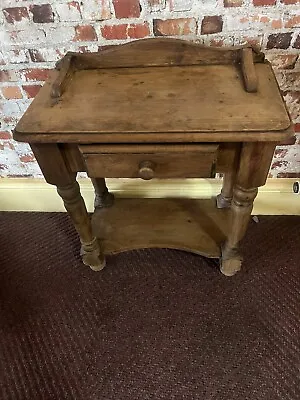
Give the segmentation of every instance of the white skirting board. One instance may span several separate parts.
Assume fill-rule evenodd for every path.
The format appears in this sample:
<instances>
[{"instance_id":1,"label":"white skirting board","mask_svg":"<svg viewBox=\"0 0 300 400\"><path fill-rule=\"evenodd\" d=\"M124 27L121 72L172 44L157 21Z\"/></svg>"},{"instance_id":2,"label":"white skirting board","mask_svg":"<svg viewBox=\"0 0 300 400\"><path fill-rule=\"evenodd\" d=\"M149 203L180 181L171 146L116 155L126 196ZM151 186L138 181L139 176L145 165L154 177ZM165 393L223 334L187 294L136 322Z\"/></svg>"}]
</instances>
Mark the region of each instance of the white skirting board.
<instances>
[{"instance_id":1,"label":"white skirting board","mask_svg":"<svg viewBox=\"0 0 300 400\"><path fill-rule=\"evenodd\" d=\"M222 182L220 179L185 179L159 180L143 181L139 179L107 179L107 185L116 197L126 197L130 198L141 197L157 198L170 197L205 198L210 198L215 196L219 193ZM62 201L56 192L56 188L46 183L43 179L23 178L2 178L0 181L0 211L21 211L52 212L61 212L65 211ZM254 215L300 215L300 195L294 194L292 188L294 179L269 179L264 187L259 189L259 193L255 201L253 212ZM94 195L92 185L89 179L79 179L82 194L86 202L88 211L92 212Z\"/></svg>"}]
</instances>

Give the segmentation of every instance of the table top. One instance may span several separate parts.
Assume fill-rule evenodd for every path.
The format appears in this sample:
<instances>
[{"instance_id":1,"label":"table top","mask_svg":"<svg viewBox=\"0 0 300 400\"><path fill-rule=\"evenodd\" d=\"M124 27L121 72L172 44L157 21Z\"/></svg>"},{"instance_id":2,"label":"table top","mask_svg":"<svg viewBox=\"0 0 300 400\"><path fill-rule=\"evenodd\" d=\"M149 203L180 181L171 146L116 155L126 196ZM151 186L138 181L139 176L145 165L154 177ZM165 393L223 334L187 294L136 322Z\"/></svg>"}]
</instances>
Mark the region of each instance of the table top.
<instances>
[{"instance_id":1,"label":"table top","mask_svg":"<svg viewBox=\"0 0 300 400\"><path fill-rule=\"evenodd\" d=\"M245 90L242 73L238 64L166 65L153 65L125 67L110 67L74 70L63 93L57 98L52 98L51 89L60 72L54 71L51 78L43 87L17 126L14 135L17 140L25 141L64 142L104 142L109 143L158 142L249 141L257 140L268 141L285 139L291 135L291 122L270 64L266 62L254 63L257 80L257 91L250 93Z\"/></svg>"}]
</instances>

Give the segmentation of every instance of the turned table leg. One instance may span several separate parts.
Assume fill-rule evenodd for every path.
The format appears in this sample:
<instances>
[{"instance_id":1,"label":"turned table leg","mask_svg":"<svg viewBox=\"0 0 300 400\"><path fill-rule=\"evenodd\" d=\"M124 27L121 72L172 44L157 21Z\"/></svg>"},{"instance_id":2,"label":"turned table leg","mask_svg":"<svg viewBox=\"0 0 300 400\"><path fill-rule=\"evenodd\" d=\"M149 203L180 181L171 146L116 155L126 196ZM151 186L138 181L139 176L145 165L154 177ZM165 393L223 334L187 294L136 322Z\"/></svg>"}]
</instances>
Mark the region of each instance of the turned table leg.
<instances>
[{"instance_id":1,"label":"turned table leg","mask_svg":"<svg viewBox=\"0 0 300 400\"><path fill-rule=\"evenodd\" d=\"M258 190L257 188L246 189L242 187L236 186L234 189L233 199L231 207L231 225L229 234L226 242L222 248L221 271L225 276L231 276L240 270L242 262L242 257L239 251L239 244L246 232L249 220L251 216L251 212L253 208L253 202L257 194Z\"/></svg>"},{"instance_id":2,"label":"turned table leg","mask_svg":"<svg viewBox=\"0 0 300 400\"><path fill-rule=\"evenodd\" d=\"M99 271L103 269L105 265L105 260L104 256L101 252L97 239L93 234L90 219L83 199L80 193L80 188L78 182L75 181L67 186L57 186L57 192L63 200L66 209L73 223L75 228L79 235L81 243L81 253L83 264L90 266L91 269L95 271Z\"/></svg>"},{"instance_id":3,"label":"turned table leg","mask_svg":"<svg viewBox=\"0 0 300 400\"><path fill-rule=\"evenodd\" d=\"M236 176L236 171L231 171L226 173L225 172L223 179L223 184L221 192L217 197L217 208L221 209L224 208L229 208L231 205L233 194L233 188Z\"/></svg>"},{"instance_id":4,"label":"turned table leg","mask_svg":"<svg viewBox=\"0 0 300 400\"><path fill-rule=\"evenodd\" d=\"M47 182L56 186L58 193L63 200L66 209L73 223L75 228L79 235L81 243L81 255L84 264L89 266L93 271L98 271L104 268L105 264L105 260L104 256L101 252L97 239L93 233L90 219L83 199L80 193L80 187L76 180L76 173L70 171L62 151L57 144L31 144L31 147Z\"/></svg>"},{"instance_id":5,"label":"turned table leg","mask_svg":"<svg viewBox=\"0 0 300 400\"><path fill-rule=\"evenodd\" d=\"M236 181L238 167L240 158L241 144L237 143L223 143L221 147L220 154L219 162L222 166L222 160L224 169L224 163L226 167L226 172L224 173L222 189L220 194L216 197L217 208L221 209L224 208L230 208L233 196L233 191L234 185ZM221 167L220 172L224 172Z\"/></svg>"},{"instance_id":6,"label":"turned table leg","mask_svg":"<svg viewBox=\"0 0 300 400\"><path fill-rule=\"evenodd\" d=\"M108 191L104 178L91 178L92 183L94 187L95 193L94 207L97 208L109 207L113 205L114 201L114 195Z\"/></svg>"},{"instance_id":7,"label":"turned table leg","mask_svg":"<svg viewBox=\"0 0 300 400\"><path fill-rule=\"evenodd\" d=\"M275 148L275 143L253 142L255 143L245 143L242 148L240 162L237 171L237 176L233 191L233 198L231 206L231 221L230 230L228 234L226 242L222 245L222 253L220 269L223 274L227 276L231 276L241 269L242 257L239 248L240 242L245 235L253 206L253 202L258 192L258 187L265 184Z\"/></svg>"}]
</instances>

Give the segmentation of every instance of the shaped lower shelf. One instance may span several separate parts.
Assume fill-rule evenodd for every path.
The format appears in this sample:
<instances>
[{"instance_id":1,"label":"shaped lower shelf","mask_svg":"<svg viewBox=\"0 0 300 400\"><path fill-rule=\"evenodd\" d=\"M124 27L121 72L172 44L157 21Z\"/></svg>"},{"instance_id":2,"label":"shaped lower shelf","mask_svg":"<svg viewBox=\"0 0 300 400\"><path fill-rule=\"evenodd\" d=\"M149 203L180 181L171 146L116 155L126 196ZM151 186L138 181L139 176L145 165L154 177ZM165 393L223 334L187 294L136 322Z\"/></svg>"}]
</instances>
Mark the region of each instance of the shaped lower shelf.
<instances>
[{"instance_id":1,"label":"shaped lower shelf","mask_svg":"<svg viewBox=\"0 0 300 400\"><path fill-rule=\"evenodd\" d=\"M225 240L230 224L229 218L231 210L225 209L217 209L215 199L205 200L175 198L177 199L116 199L114 205L109 208L96 209L92 218L93 229L100 241L105 254L112 254L135 249L150 248L169 248L187 251L213 258L221 257L220 246Z\"/></svg>"}]
</instances>

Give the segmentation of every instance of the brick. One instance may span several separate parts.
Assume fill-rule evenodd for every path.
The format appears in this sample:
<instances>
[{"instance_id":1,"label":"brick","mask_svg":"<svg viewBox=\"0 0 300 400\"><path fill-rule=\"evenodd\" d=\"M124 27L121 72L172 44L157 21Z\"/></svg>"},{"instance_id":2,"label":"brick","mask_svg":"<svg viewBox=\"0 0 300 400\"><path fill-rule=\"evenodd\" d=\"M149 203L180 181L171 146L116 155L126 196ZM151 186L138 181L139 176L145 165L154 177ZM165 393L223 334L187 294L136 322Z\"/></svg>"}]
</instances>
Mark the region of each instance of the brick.
<instances>
[{"instance_id":1,"label":"brick","mask_svg":"<svg viewBox=\"0 0 300 400\"><path fill-rule=\"evenodd\" d=\"M2 92L3 96L7 99L19 99L23 98L22 93L19 87L17 86L8 86L2 88Z\"/></svg>"},{"instance_id":2,"label":"brick","mask_svg":"<svg viewBox=\"0 0 300 400\"><path fill-rule=\"evenodd\" d=\"M101 27L101 32L103 37L108 40L117 39L138 38L142 38L150 35L149 25L146 23L142 24L128 24L112 25L108 25Z\"/></svg>"},{"instance_id":3,"label":"brick","mask_svg":"<svg viewBox=\"0 0 300 400\"><path fill-rule=\"evenodd\" d=\"M278 148L278 146L275 150L274 154L274 158L280 159L284 158L287 154L288 153L288 149L286 148Z\"/></svg>"},{"instance_id":4,"label":"brick","mask_svg":"<svg viewBox=\"0 0 300 400\"><path fill-rule=\"evenodd\" d=\"M26 93L28 98L34 98L37 94L38 93L42 86L40 85L23 85L22 87L23 89Z\"/></svg>"},{"instance_id":5,"label":"brick","mask_svg":"<svg viewBox=\"0 0 300 400\"><path fill-rule=\"evenodd\" d=\"M277 174L277 178L298 178L300 177L300 173L292 172L281 172Z\"/></svg>"},{"instance_id":6,"label":"brick","mask_svg":"<svg viewBox=\"0 0 300 400\"><path fill-rule=\"evenodd\" d=\"M101 33L104 38L108 40L119 39L126 39L127 37L127 24L121 24L119 25L106 25L102 27L101 28Z\"/></svg>"},{"instance_id":7,"label":"brick","mask_svg":"<svg viewBox=\"0 0 300 400\"><path fill-rule=\"evenodd\" d=\"M22 80L31 81L43 81L47 80L48 76L49 76L50 70L46 69L41 69L33 68L31 69L21 70L19 71L20 77Z\"/></svg>"},{"instance_id":8,"label":"brick","mask_svg":"<svg viewBox=\"0 0 300 400\"><path fill-rule=\"evenodd\" d=\"M3 13L7 22L11 24L13 24L17 22L21 22L24 20L29 20L29 15L28 11L26 7L14 7L10 8L5 8L3 9Z\"/></svg>"},{"instance_id":9,"label":"brick","mask_svg":"<svg viewBox=\"0 0 300 400\"><path fill-rule=\"evenodd\" d=\"M196 20L193 18L179 18L177 19L169 19L165 20L159 19L154 19L153 22L154 36L180 36L194 34L196 33Z\"/></svg>"},{"instance_id":10,"label":"brick","mask_svg":"<svg viewBox=\"0 0 300 400\"><path fill-rule=\"evenodd\" d=\"M11 44L18 45L32 44L36 43L39 44L44 41L45 41L45 33L42 29L38 29L33 26L29 26L29 27L21 30L17 30L9 32L7 31L2 39L2 42L8 45L13 45ZM1 32L0 30L0 34L1 36Z\"/></svg>"},{"instance_id":11,"label":"brick","mask_svg":"<svg viewBox=\"0 0 300 400\"><path fill-rule=\"evenodd\" d=\"M300 34L299 34L296 39L293 45L293 48L300 49Z\"/></svg>"},{"instance_id":12,"label":"brick","mask_svg":"<svg viewBox=\"0 0 300 400\"><path fill-rule=\"evenodd\" d=\"M44 62L46 61L40 51L36 49L29 49L29 53L32 61L35 62Z\"/></svg>"},{"instance_id":13,"label":"brick","mask_svg":"<svg viewBox=\"0 0 300 400\"><path fill-rule=\"evenodd\" d=\"M243 5L243 0L224 0L224 7L239 7Z\"/></svg>"},{"instance_id":14,"label":"brick","mask_svg":"<svg viewBox=\"0 0 300 400\"><path fill-rule=\"evenodd\" d=\"M129 38L133 38L135 39L142 38L146 37L150 35L149 25L146 23L142 24L129 24L127 32Z\"/></svg>"},{"instance_id":15,"label":"brick","mask_svg":"<svg viewBox=\"0 0 300 400\"><path fill-rule=\"evenodd\" d=\"M259 13L245 15L231 14L227 15L227 26L228 30L236 31L237 30L242 31L249 30L266 31L266 29L277 29L281 28L283 23L282 18L283 14L278 14L278 12L269 12L267 15L263 14L257 14Z\"/></svg>"},{"instance_id":16,"label":"brick","mask_svg":"<svg viewBox=\"0 0 300 400\"><path fill-rule=\"evenodd\" d=\"M20 155L19 157L21 161L25 163L30 162L34 162L35 160L34 154L33 153L29 153L29 154Z\"/></svg>"},{"instance_id":17,"label":"brick","mask_svg":"<svg viewBox=\"0 0 300 400\"><path fill-rule=\"evenodd\" d=\"M205 16L202 21L201 28L201 34L211 34L221 32L223 27L223 21L221 16Z\"/></svg>"},{"instance_id":18,"label":"brick","mask_svg":"<svg viewBox=\"0 0 300 400\"><path fill-rule=\"evenodd\" d=\"M267 45L267 49L286 49L290 46L292 35L292 33L279 33L277 34L273 34L269 35Z\"/></svg>"},{"instance_id":19,"label":"brick","mask_svg":"<svg viewBox=\"0 0 300 400\"><path fill-rule=\"evenodd\" d=\"M8 82L17 81L17 77L14 71L10 70L0 70L0 82Z\"/></svg>"},{"instance_id":20,"label":"brick","mask_svg":"<svg viewBox=\"0 0 300 400\"><path fill-rule=\"evenodd\" d=\"M34 5L30 6L30 11L33 15L33 22L38 23L49 23L54 22L54 12L53 14L52 8L50 4L43 4L41 5Z\"/></svg>"},{"instance_id":21,"label":"brick","mask_svg":"<svg viewBox=\"0 0 300 400\"><path fill-rule=\"evenodd\" d=\"M272 6L276 4L276 0L253 0L253 5L256 6Z\"/></svg>"},{"instance_id":22,"label":"brick","mask_svg":"<svg viewBox=\"0 0 300 400\"><path fill-rule=\"evenodd\" d=\"M100 21L110 19L111 17L111 12L109 4L110 3L106 0L91 0L87 1L81 1L80 3L81 7L81 13L84 20L96 21Z\"/></svg>"},{"instance_id":23,"label":"brick","mask_svg":"<svg viewBox=\"0 0 300 400\"><path fill-rule=\"evenodd\" d=\"M274 54L270 54L272 55L267 54L267 58L271 63L273 67L273 68L281 70L287 69L293 69L295 66L297 59L297 55L289 54L280 54L282 55Z\"/></svg>"},{"instance_id":24,"label":"brick","mask_svg":"<svg viewBox=\"0 0 300 400\"><path fill-rule=\"evenodd\" d=\"M164 10L166 6L166 1L164 0L148 0L148 4L150 9L150 12L155 12Z\"/></svg>"},{"instance_id":25,"label":"brick","mask_svg":"<svg viewBox=\"0 0 300 400\"><path fill-rule=\"evenodd\" d=\"M94 27L90 25L84 25L80 26L76 26L75 29L75 34L74 41L93 41L97 40L97 36Z\"/></svg>"},{"instance_id":26,"label":"brick","mask_svg":"<svg viewBox=\"0 0 300 400\"><path fill-rule=\"evenodd\" d=\"M277 169L284 167L287 167L289 163L288 161L284 160L280 160L273 162L273 163L271 167L272 170Z\"/></svg>"},{"instance_id":27,"label":"brick","mask_svg":"<svg viewBox=\"0 0 300 400\"><path fill-rule=\"evenodd\" d=\"M7 131L0 131L0 139L3 140L7 140L12 138L11 132Z\"/></svg>"},{"instance_id":28,"label":"brick","mask_svg":"<svg viewBox=\"0 0 300 400\"><path fill-rule=\"evenodd\" d=\"M298 27L300 26L300 14L298 15L293 16L286 21L284 25L286 29L287 28L291 28Z\"/></svg>"},{"instance_id":29,"label":"brick","mask_svg":"<svg viewBox=\"0 0 300 400\"><path fill-rule=\"evenodd\" d=\"M287 91L283 93L283 95L285 100L292 119L294 121L299 121L300 117L300 91Z\"/></svg>"},{"instance_id":30,"label":"brick","mask_svg":"<svg viewBox=\"0 0 300 400\"><path fill-rule=\"evenodd\" d=\"M284 3L285 5L300 4L300 0L281 0L281 3Z\"/></svg>"},{"instance_id":31,"label":"brick","mask_svg":"<svg viewBox=\"0 0 300 400\"><path fill-rule=\"evenodd\" d=\"M282 20L280 19L276 20L272 20L271 23L271 28L274 29L278 29L282 28Z\"/></svg>"},{"instance_id":32,"label":"brick","mask_svg":"<svg viewBox=\"0 0 300 400\"><path fill-rule=\"evenodd\" d=\"M82 17L79 3L76 1L70 1L72 2L65 3L61 3L56 5L56 10L58 14L60 21L80 21Z\"/></svg>"},{"instance_id":33,"label":"brick","mask_svg":"<svg viewBox=\"0 0 300 400\"><path fill-rule=\"evenodd\" d=\"M193 0L170 0L170 10L176 12L187 11L191 10L194 2Z\"/></svg>"},{"instance_id":34,"label":"brick","mask_svg":"<svg viewBox=\"0 0 300 400\"><path fill-rule=\"evenodd\" d=\"M123 18L136 18L140 16L141 8L140 4L138 0L125 0L127 1L121 0L112 0L115 12L116 18L120 19Z\"/></svg>"}]
</instances>

